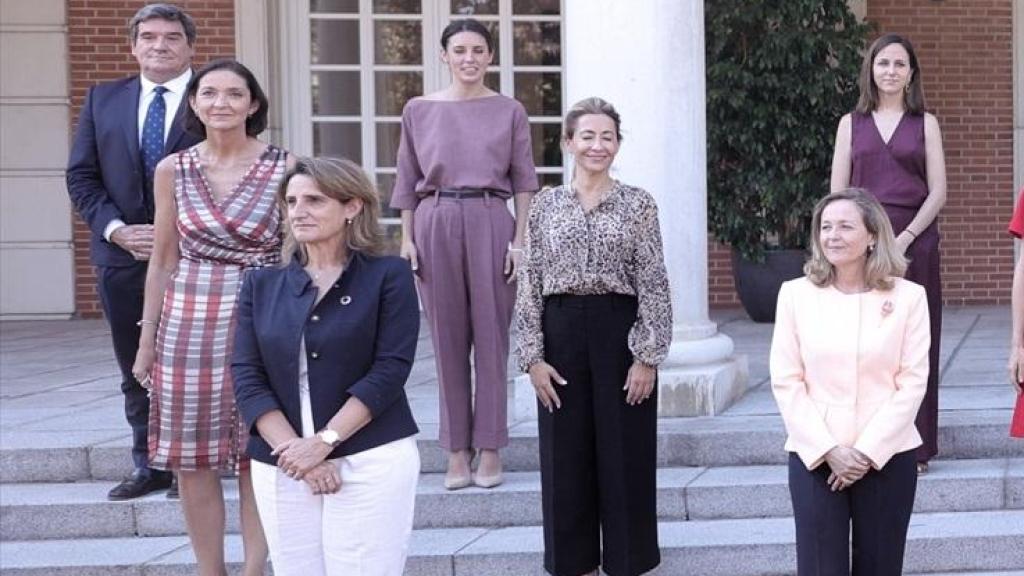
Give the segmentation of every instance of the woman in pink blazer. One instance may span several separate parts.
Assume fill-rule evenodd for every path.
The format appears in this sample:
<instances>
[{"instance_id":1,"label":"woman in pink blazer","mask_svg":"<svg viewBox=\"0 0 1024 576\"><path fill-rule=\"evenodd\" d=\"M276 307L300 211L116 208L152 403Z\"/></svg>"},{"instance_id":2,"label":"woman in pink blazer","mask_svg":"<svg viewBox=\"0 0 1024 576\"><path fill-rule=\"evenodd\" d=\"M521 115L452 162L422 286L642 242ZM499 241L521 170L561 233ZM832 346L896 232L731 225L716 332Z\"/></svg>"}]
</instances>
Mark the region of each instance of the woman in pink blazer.
<instances>
[{"instance_id":1,"label":"woman in pink blazer","mask_svg":"<svg viewBox=\"0 0 1024 576\"><path fill-rule=\"evenodd\" d=\"M789 482L796 527L798 573L802 576L850 574L850 525L853 529L852 575L901 575L906 535L916 490L915 448L923 442L913 422L926 389L930 337L928 308L924 288L901 278L908 262L896 247L892 229L883 209L870 194L857 188L831 193L815 206L812 223L812 254L804 269L806 277L786 282L780 292L770 358L772 388L788 433L785 449L790 452Z\"/></svg>"}]
</instances>

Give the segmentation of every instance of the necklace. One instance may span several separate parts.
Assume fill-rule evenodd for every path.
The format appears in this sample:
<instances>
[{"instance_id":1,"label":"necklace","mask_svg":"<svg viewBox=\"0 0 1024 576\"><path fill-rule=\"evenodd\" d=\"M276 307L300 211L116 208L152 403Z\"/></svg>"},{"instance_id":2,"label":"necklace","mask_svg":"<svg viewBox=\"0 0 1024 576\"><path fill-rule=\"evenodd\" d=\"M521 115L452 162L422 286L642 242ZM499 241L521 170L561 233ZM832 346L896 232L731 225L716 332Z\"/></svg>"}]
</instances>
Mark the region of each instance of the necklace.
<instances>
[{"instance_id":1,"label":"necklace","mask_svg":"<svg viewBox=\"0 0 1024 576\"><path fill-rule=\"evenodd\" d=\"M309 276L313 279L314 283L319 284L322 277L328 274L332 274L336 276L345 268L343 264L333 266L327 266L317 270L310 266L306 266L305 270Z\"/></svg>"}]
</instances>

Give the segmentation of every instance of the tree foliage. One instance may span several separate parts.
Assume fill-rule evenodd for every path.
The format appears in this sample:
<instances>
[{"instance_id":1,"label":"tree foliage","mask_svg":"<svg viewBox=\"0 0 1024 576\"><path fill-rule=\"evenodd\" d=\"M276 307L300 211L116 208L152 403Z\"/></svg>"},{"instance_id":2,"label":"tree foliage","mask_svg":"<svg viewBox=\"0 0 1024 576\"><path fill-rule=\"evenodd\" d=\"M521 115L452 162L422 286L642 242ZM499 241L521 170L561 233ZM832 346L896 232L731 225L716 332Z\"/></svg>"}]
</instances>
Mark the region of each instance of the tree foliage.
<instances>
[{"instance_id":1,"label":"tree foliage","mask_svg":"<svg viewBox=\"0 0 1024 576\"><path fill-rule=\"evenodd\" d=\"M828 191L833 141L838 118L853 108L857 97L857 75L870 26L857 21L844 0L705 0L707 83L708 166L709 225L716 238L740 251L748 259L761 262L766 247L805 248L813 204Z\"/></svg>"}]
</instances>

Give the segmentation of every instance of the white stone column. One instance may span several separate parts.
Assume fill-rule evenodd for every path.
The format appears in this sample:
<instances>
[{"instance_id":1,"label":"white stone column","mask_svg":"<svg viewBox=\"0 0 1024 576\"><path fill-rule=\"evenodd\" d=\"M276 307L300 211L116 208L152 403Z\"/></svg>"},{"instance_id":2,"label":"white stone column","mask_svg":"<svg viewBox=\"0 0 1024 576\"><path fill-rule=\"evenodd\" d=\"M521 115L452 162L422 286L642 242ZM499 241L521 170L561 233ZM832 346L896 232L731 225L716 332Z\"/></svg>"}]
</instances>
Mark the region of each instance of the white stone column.
<instances>
[{"instance_id":1,"label":"white stone column","mask_svg":"<svg viewBox=\"0 0 1024 576\"><path fill-rule=\"evenodd\" d=\"M617 178L652 192L658 203L674 312L674 340L669 358L659 372L660 415L665 416L711 415L719 413L745 392L747 379L746 358L733 356L733 343L708 317L707 215L704 13L702 0L646 0L637 3L618 0L565 0L563 48L566 107L588 96L600 96L615 105L622 117L623 143L613 169Z\"/></svg>"}]
</instances>

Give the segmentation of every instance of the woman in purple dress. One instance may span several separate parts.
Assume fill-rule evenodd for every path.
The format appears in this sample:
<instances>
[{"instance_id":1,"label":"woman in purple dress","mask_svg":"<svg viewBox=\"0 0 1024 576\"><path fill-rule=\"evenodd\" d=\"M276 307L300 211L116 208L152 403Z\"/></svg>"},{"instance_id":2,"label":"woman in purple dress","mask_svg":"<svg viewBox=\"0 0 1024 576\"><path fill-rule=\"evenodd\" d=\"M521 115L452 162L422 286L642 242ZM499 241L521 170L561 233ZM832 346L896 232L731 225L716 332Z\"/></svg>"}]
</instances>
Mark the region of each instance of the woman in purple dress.
<instances>
[{"instance_id":1,"label":"woman in purple dress","mask_svg":"<svg viewBox=\"0 0 1024 576\"><path fill-rule=\"evenodd\" d=\"M441 33L442 59L449 67L452 83L446 89L408 101L402 116L402 133L397 162L398 171L390 207L401 210L402 226L401 256L409 260L416 275L436 354L440 397L440 443L450 453L444 487L455 490L474 483L487 489L502 483L502 468L498 450L508 444L506 393L510 325L515 293L512 284L522 249L531 194L539 187L533 162L527 113L521 103L486 88L483 80L493 56L493 41L488 29L475 20L455 20ZM478 450L480 459L476 473L471 475L472 448ZM476 372L475 387L471 386L470 351ZM507 199L514 198L515 218L508 210Z\"/></svg>"},{"instance_id":2,"label":"woman in purple dress","mask_svg":"<svg viewBox=\"0 0 1024 576\"><path fill-rule=\"evenodd\" d=\"M841 118L837 132L831 179L831 192L853 187L868 189L883 205L895 233L897 247L910 259L905 278L926 287L931 329L928 387L915 423L924 442L917 452L917 473L926 473L930 459L937 455L939 354L942 317L939 240L937 217L946 200L946 171L940 131L936 118L925 111L920 67L911 43L900 35L888 34L876 39L865 56L860 75L860 96L855 110Z\"/></svg>"}]
</instances>

